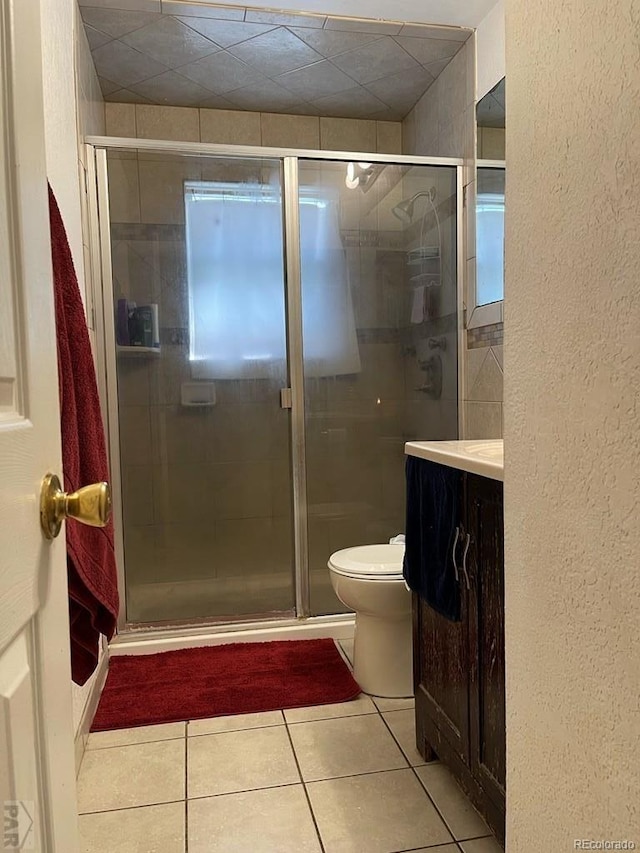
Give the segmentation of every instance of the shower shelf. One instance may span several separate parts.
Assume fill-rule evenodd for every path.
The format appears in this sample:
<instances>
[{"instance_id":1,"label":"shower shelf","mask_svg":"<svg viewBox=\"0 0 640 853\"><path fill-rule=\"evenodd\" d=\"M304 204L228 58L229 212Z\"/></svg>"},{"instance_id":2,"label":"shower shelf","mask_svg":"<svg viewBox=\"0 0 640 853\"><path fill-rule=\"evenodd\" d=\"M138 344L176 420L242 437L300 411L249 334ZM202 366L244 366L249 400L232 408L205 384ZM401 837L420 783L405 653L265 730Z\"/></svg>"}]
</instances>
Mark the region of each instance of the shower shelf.
<instances>
[{"instance_id":1,"label":"shower shelf","mask_svg":"<svg viewBox=\"0 0 640 853\"><path fill-rule=\"evenodd\" d=\"M428 263L433 262L437 262L439 265L440 259L438 258L422 258L418 259L411 259L407 261L407 266L412 267L419 267Z\"/></svg>"},{"instance_id":2,"label":"shower shelf","mask_svg":"<svg viewBox=\"0 0 640 853\"><path fill-rule=\"evenodd\" d=\"M117 355L124 357L137 357L160 356L161 352L160 347L129 346L117 345L116 350Z\"/></svg>"},{"instance_id":3,"label":"shower shelf","mask_svg":"<svg viewBox=\"0 0 640 853\"><path fill-rule=\"evenodd\" d=\"M429 261L440 261L440 251L438 247L428 246L418 247L407 252L407 266L417 266Z\"/></svg>"},{"instance_id":4,"label":"shower shelf","mask_svg":"<svg viewBox=\"0 0 640 853\"><path fill-rule=\"evenodd\" d=\"M410 284L415 287L425 284L428 286L441 286L440 273L435 273L425 272L410 276Z\"/></svg>"}]
</instances>

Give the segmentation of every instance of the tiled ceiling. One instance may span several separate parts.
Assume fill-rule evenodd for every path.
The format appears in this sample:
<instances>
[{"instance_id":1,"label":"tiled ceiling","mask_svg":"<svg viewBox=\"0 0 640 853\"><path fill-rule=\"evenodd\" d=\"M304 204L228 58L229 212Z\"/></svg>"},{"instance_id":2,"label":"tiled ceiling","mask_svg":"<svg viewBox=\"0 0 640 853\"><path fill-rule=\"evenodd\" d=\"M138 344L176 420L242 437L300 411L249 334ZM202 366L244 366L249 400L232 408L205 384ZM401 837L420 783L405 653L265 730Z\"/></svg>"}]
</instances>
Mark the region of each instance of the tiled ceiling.
<instances>
[{"instance_id":1,"label":"tiled ceiling","mask_svg":"<svg viewBox=\"0 0 640 853\"><path fill-rule=\"evenodd\" d=\"M390 120L403 119L460 48L472 31L461 28L274 12L248 8L217 6L163 0L159 11L145 11L143 0L93 0L94 5L81 5L81 13L106 101L147 103Z\"/></svg>"}]
</instances>

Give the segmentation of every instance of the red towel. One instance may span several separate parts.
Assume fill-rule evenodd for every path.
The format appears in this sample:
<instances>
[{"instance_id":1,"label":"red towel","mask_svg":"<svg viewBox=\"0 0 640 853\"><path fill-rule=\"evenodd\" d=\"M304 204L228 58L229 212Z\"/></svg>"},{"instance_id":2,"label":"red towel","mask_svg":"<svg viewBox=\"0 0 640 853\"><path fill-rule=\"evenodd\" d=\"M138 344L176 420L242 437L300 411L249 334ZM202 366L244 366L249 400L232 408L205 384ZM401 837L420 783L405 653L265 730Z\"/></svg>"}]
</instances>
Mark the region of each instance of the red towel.
<instances>
[{"instance_id":1,"label":"red towel","mask_svg":"<svg viewBox=\"0 0 640 853\"><path fill-rule=\"evenodd\" d=\"M55 197L49 186L49 207L51 231L60 398L64 486L67 493L92 483L110 480L93 358L83 306L65 229ZM68 579L70 610L72 678L77 684L85 684L98 663L100 633L110 639L115 631L119 605L112 522L106 528L95 528L72 521L66 524Z\"/></svg>"}]
</instances>

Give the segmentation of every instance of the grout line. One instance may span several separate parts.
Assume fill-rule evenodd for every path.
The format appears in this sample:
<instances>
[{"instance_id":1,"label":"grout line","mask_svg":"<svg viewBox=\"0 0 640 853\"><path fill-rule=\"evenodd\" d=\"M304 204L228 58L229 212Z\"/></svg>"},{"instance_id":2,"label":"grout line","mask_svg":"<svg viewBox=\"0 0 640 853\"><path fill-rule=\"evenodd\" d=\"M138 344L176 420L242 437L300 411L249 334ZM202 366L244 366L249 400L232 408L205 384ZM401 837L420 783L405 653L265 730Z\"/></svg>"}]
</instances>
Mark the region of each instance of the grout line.
<instances>
[{"instance_id":1,"label":"grout line","mask_svg":"<svg viewBox=\"0 0 640 853\"><path fill-rule=\"evenodd\" d=\"M198 800L214 800L220 797L235 797L236 794L253 794L257 791L274 791L280 788L294 788L300 784L300 782L286 782L281 785L264 785L260 788L244 788L240 791L221 791L216 794L201 794L196 797L188 797L187 802L192 803Z\"/></svg>"},{"instance_id":2,"label":"grout line","mask_svg":"<svg viewBox=\"0 0 640 853\"><path fill-rule=\"evenodd\" d=\"M224 791L217 793L204 794L187 798L187 802L192 802L205 799L213 799L228 796L233 796L241 794L249 794L260 791L269 790L274 790L282 788L295 787L300 785L300 782L295 782L269 786L264 786L256 788L252 788L235 791Z\"/></svg>"},{"instance_id":3,"label":"grout line","mask_svg":"<svg viewBox=\"0 0 640 853\"><path fill-rule=\"evenodd\" d=\"M322 717L305 720L287 721L285 715L286 724L290 726L293 725L301 725L309 723L326 722L330 720L347 719L354 719L361 716L372 716L377 713L377 709L371 711L367 711L356 714L346 714L335 716ZM296 710L294 709L286 709L289 710Z\"/></svg>"},{"instance_id":4,"label":"grout line","mask_svg":"<svg viewBox=\"0 0 640 853\"><path fill-rule=\"evenodd\" d=\"M300 778L305 796L317 836L321 851L321 853L325 853L325 849L319 828L304 778L303 777L298 759L289 728L285 717L285 727L296 765Z\"/></svg>"},{"instance_id":5,"label":"grout line","mask_svg":"<svg viewBox=\"0 0 640 853\"><path fill-rule=\"evenodd\" d=\"M339 653L353 676L353 664L342 645L341 641L334 639L334 642Z\"/></svg>"},{"instance_id":6,"label":"grout line","mask_svg":"<svg viewBox=\"0 0 640 853\"><path fill-rule=\"evenodd\" d=\"M375 698L383 698L381 697L371 697L373 702L377 709L381 714L395 713L401 711L414 710L414 705L412 704L405 707L399 708L390 708L384 709L377 705Z\"/></svg>"},{"instance_id":7,"label":"grout line","mask_svg":"<svg viewBox=\"0 0 640 853\"><path fill-rule=\"evenodd\" d=\"M132 806L124 806L113 808L91 811L78 812L78 816L81 817L87 815L110 813L122 811L129 811L157 806L166 805L185 802L184 798L179 799L163 800L150 803L139 804Z\"/></svg>"},{"instance_id":8,"label":"grout line","mask_svg":"<svg viewBox=\"0 0 640 853\"><path fill-rule=\"evenodd\" d=\"M360 773L351 773L343 775L326 777L319 779L313 779L307 780L303 783L307 785L345 779L358 778L366 776L382 774L382 773L405 772L409 767L394 767L392 768L388 768Z\"/></svg>"},{"instance_id":9,"label":"grout line","mask_svg":"<svg viewBox=\"0 0 640 853\"><path fill-rule=\"evenodd\" d=\"M380 712L383 721L394 740L397 744L408 763L411 770L426 794L446 828L450 834L454 842L457 842L455 835L424 783L422 781L415 766L414 767L406 756L399 743L388 724L382 712ZM420 766L427 766L425 765L417 765Z\"/></svg>"},{"instance_id":10,"label":"grout line","mask_svg":"<svg viewBox=\"0 0 640 853\"><path fill-rule=\"evenodd\" d=\"M496 837L490 830L487 834L457 839L456 838L456 843L460 845L471 841L482 840L489 838L496 841L498 844Z\"/></svg>"},{"instance_id":11,"label":"grout line","mask_svg":"<svg viewBox=\"0 0 640 853\"><path fill-rule=\"evenodd\" d=\"M383 713L379 711L379 713L383 723L387 729L393 740L397 746L408 765L412 770L413 768L409 759L405 753L401 745L391 729Z\"/></svg>"},{"instance_id":12,"label":"grout line","mask_svg":"<svg viewBox=\"0 0 640 853\"><path fill-rule=\"evenodd\" d=\"M442 763L440 761L436 762L430 762L420 765L411 767L417 779L443 821L447 829L457 843L475 840L489 837L494 838L494 836L490 829L487 834L460 839L455 837L456 835L441 811L434 798L431 794L426 784L421 778L417 772L417 767L428 767L432 765ZM476 812L477 811L467 796L462 792L465 798Z\"/></svg>"},{"instance_id":13,"label":"grout line","mask_svg":"<svg viewBox=\"0 0 640 853\"><path fill-rule=\"evenodd\" d=\"M454 849L459 850L459 846L457 842L453 841L454 842L448 842L428 845L415 848L404 848L397 851L393 851L393 853L415 853L415 851L421 851L426 849L430 849L439 850L444 847L448 847L454 850Z\"/></svg>"},{"instance_id":14,"label":"grout line","mask_svg":"<svg viewBox=\"0 0 640 853\"><path fill-rule=\"evenodd\" d=\"M184 735L167 738L161 738L153 740L147 740L130 743L114 744L103 746L96 746L87 748L86 752L94 752L103 751L109 749L116 749L135 746L142 746L148 744L166 743L182 739L186 736Z\"/></svg>"},{"instance_id":15,"label":"grout line","mask_svg":"<svg viewBox=\"0 0 640 853\"><path fill-rule=\"evenodd\" d=\"M424 790L428 798L431 802L442 821L456 843L458 840L449 824L425 784L420 777L415 767L412 767L413 772L419 783ZM425 765L419 765L422 766L427 766L436 762L429 762Z\"/></svg>"},{"instance_id":16,"label":"grout line","mask_svg":"<svg viewBox=\"0 0 640 853\"><path fill-rule=\"evenodd\" d=\"M209 736L213 735L232 734L240 732L263 730L269 728L279 728L285 723L276 723L272 724L242 728L219 731L205 732L190 734L192 735L187 734L187 738L190 739ZM197 720L192 722L198 722Z\"/></svg>"}]
</instances>

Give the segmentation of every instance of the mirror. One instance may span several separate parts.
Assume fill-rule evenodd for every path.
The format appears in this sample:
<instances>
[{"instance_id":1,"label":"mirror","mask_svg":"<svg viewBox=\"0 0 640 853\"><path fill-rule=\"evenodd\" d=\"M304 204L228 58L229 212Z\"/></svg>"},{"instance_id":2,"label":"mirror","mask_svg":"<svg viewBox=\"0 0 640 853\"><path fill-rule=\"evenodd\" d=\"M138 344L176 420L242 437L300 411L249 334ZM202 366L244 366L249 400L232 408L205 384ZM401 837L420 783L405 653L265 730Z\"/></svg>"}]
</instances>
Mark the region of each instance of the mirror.
<instances>
[{"instance_id":1,"label":"mirror","mask_svg":"<svg viewBox=\"0 0 640 853\"><path fill-rule=\"evenodd\" d=\"M481 306L502 300L504 296L504 228L505 206L505 166L485 166L478 162L477 171L476 222L476 305Z\"/></svg>"},{"instance_id":2,"label":"mirror","mask_svg":"<svg viewBox=\"0 0 640 853\"><path fill-rule=\"evenodd\" d=\"M475 297L472 301L470 327L500 322L502 318L502 302L504 294L504 223L505 201L505 80L504 78L476 104L477 133L476 232L476 272Z\"/></svg>"},{"instance_id":3,"label":"mirror","mask_svg":"<svg viewBox=\"0 0 640 853\"><path fill-rule=\"evenodd\" d=\"M479 160L505 160L505 129L506 125L505 94L505 77L476 104L477 140L477 156Z\"/></svg>"}]
</instances>

